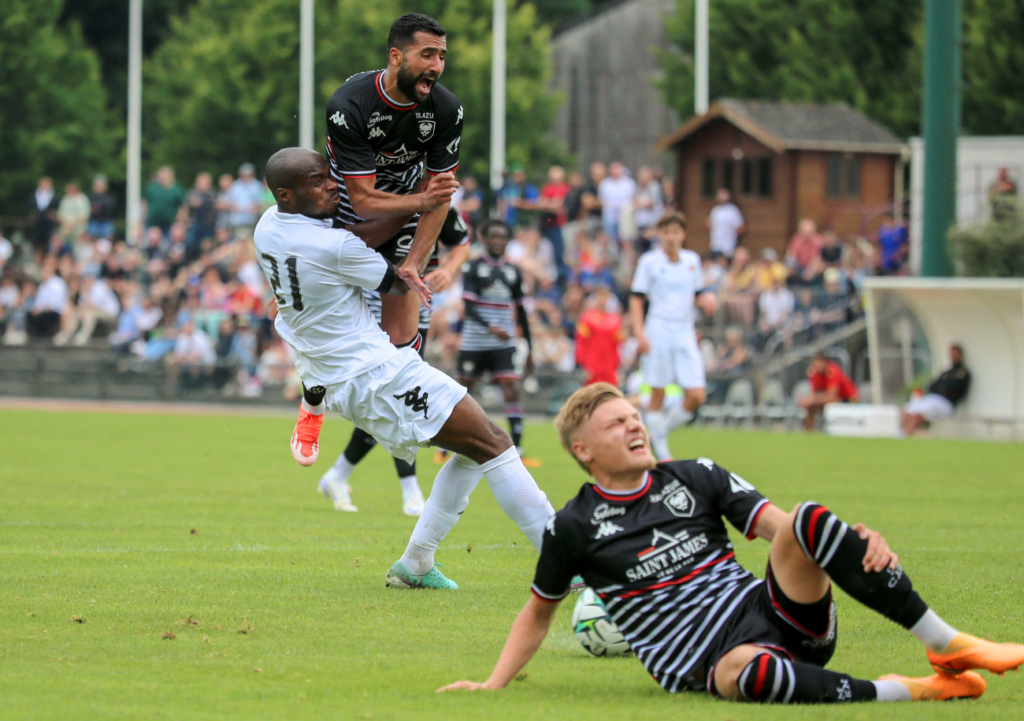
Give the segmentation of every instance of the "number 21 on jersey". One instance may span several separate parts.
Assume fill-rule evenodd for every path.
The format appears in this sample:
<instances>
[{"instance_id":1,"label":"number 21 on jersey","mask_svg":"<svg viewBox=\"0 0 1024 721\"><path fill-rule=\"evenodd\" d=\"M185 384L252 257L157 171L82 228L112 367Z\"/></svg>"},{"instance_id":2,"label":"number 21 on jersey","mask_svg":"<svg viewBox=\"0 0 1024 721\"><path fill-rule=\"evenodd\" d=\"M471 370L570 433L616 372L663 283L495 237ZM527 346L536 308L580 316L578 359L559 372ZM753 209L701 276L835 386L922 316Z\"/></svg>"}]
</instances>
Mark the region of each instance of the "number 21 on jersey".
<instances>
[{"instance_id":1,"label":"number 21 on jersey","mask_svg":"<svg viewBox=\"0 0 1024 721\"><path fill-rule=\"evenodd\" d=\"M300 312L304 309L297 271L297 257L290 256L285 259L285 265L287 269L291 296L292 297L291 306L296 312ZM281 285L278 260L271 255L264 253L260 255L271 266L271 276L270 280L275 297L279 306L285 305L286 301L281 294Z\"/></svg>"}]
</instances>

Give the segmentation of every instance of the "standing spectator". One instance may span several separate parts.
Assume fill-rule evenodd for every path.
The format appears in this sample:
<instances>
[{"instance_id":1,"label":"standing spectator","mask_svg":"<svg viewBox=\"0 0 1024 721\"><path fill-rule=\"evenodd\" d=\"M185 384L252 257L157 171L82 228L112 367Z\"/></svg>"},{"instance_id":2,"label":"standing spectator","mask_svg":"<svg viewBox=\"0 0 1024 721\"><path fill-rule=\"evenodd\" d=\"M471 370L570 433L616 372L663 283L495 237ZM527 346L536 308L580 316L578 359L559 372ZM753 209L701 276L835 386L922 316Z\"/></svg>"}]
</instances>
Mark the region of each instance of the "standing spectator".
<instances>
[{"instance_id":1,"label":"standing spectator","mask_svg":"<svg viewBox=\"0 0 1024 721\"><path fill-rule=\"evenodd\" d=\"M713 255L723 255L728 258L732 258L739 243L740 236L745 232L745 221L739 209L732 201L730 191L725 188L720 188L716 195L716 204L705 223L710 231L710 250Z\"/></svg>"},{"instance_id":2,"label":"standing spectator","mask_svg":"<svg viewBox=\"0 0 1024 721\"><path fill-rule=\"evenodd\" d=\"M817 233L816 223L810 219L804 219L799 222L797 231L791 238L786 250L785 263L789 269L791 275L802 275L808 267L820 262L823 243L822 237Z\"/></svg>"},{"instance_id":3,"label":"standing spectator","mask_svg":"<svg viewBox=\"0 0 1024 721\"><path fill-rule=\"evenodd\" d=\"M607 382L617 387L620 385L618 373L619 365L619 344L624 340L621 315L610 308L611 296L608 286L602 285L597 287L590 299L589 306L581 315L577 323L575 336L577 365L585 370L587 374L586 384L601 382Z\"/></svg>"},{"instance_id":4,"label":"standing spectator","mask_svg":"<svg viewBox=\"0 0 1024 721\"><path fill-rule=\"evenodd\" d=\"M41 266L43 257L47 251L56 223L57 201L52 179L48 177L42 177L28 203L30 209L29 218L32 227L31 234L32 243L36 264Z\"/></svg>"},{"instance_id":5,"label":"standing spectator","mask_svg":"<svg viewBox=\"0 0 1024 721\"><path fill-rule=\"evenodd\" d=\"M0 229L0 276L2 276L3 270L7 263L13 255L14 251L14 246L3 234L2 229Z\"/></svg>"},{"instance_id":6,"label":"standing spectator","mask_svg":"<svg viewBox=\"0 0 1024 721\"><path fill-rule=\"evenodd\" d=\"M989 187L988 196L991 208L992 219L997 222L1003 222L1013 219L1016 214L1017 186L1009 176L1008 168L1000 168L996 181Z\"/></svg>"},{"instance_id":7,"label":"standing spectator","mask_svg":"<svg viewBox=\"0 0 1024 721\"><path fill-rule=\"evenodd\" d=\"M452 205L459 214L465 224L470 228L475 229L484 217L484 198L475 176L467 175L462 178L461 185L452 198Z\"/></svg>"},{"instance_id":8,"label":"standing spectator","mask_svg":"<svg viewBox=\"0 0 1024 721\"><path fill-rule=\"evenodd\" d=\"M795 306L795 298L793 294L784 284L783 279L777 278L772 279L771 287L761 293L758 301L759 311L759 329L761 337L761 345L774 333L782 329L791 319Z\"/></svg>"},{"instance_id":9,"label":"standing spectator","mask_svg":"<svg viewBox=\"0 0 1024 721\"><path fill-rule=\"evenodd\" d=\"M108 192L108 182L106 176L98 175L93 179L92 191L89 196L90 208L90 217L86 232L95 239L109 240L113 237L114 229L114 215L116 208L115 198Z\"/></svg>"},{"instance_id":10,"label":"standing spectator","mask_svg":"<svg viewBox=\"0 0 1024 721\"><path fill-rule=\"evenodd\" d=\"M665 206L660 183L656 180L650 168L642 166L637 172L636 190L633 198L634 220L637 229L636 250L638 255L649 251L654 227L665 211Z\"/></svg>"},{"instance_id":11,"label":"standing spectator","mask_svg":"<svg viewBox=\"0 0 1024 721\"><path fill-rule=\"evenodd\" d=\"M524 220L519 215L519 211L528 211L536 208L536 202L539 196L536 186L528 183L524 167L518 163L514 163L509 166L509 175L504 184L498 192L497 204L499 217L513 230Z\"/></svg>"},{"instance_id":12,"label":"standing spectator","mask_svg":"<svg viewBox=\"0 0 1024 721\"><path fill-rule=\"evenodd\" d=\"M601 202L603 228L610 238L617 243L621 241L620 222L624 208L632 203L636 190L636 183L629 175L624 165L619 162L613 162L609 167L609 175L598 184L598 196Z\"/></svg>"},{"instance_id":13,"label":"standing spectator","mask_svg":"<svg viewBox=\"0 0 1024 721\"><path fill-rule=\"evenodd\" d=\"M65 185L65 193L58 206L57 215L61 234L64 244L73 245L82 233L86 230L90 215L90 203L88 197L80 191L77 183L71 182Z\"/></svg>"},{"instance_id":14,"label":"standing spectator","mask_svg":"<svg viewBox=\"0 0 1024 721\"><path fill-rule=\"evenodd\" d=\"M0 339L4 338L9 324L13 315L13 310L17 307L20 296L20 290L14 278L0 276Z\"/></svg>"},{"instance_id":15,"label":"standing spectator","mask_svg":"<svg viewBox=\"0 0 1024 721\"><path fill-rule=\"evenodd\" d=\"M212 187L212 176L207 172L201 172L196 177L194 187L187 193L186 202L190 224L185 242L186 258L189 262L199 257L202 241L213 237L216 228L217 212L215 205L215 197Z\"/></svg>"},{"instance_id":16,"label":"standing spectator","mask_svg":"<svg viewBox=\"0 0 1024 721\"><path fill-rule=\"evenodd\" d=\"M216 212L216 227L217 231L226 230L230 231L231 227L231 203L229 195L234 181L233 177L229 174L225 173L218 177L218 188L216 192L215 206Z\"/></svg>"},{"instance_id":17,"label":"standing spectator","mask_svg":"<svg viewBox=\"0 0 1024 721\"><path fill-rule=\"evenodd\" d=\"M835 232L831 230L826 230L822 235L822 246L820 256L822 262L825 267L839 267L843 259L843 246Z\"/></svg>"},{"instance_id":18,"label":"standing spectator","mask_svg":"<svg viewBox=\"0 0 1024 721\"><path fill-rule=\"evenodd\" d=\"M53 338L61 328L63 315L67 307L70 295L67 283L57 273L57 261L49 257L43 264L40 284L28 313L27 324L28 335L35 337Z\"/></svg>"},{"instance_id":19,"label":"standing spectator","mask_svg":"<svg viewBox=\"0 0 1024 721\"><path fill-rule=\"evenodd\" d=\"M570 185L566 182L564 169L559 166L552 166L548 172L548 179L541 189L538 205L541 209L541 233L552 245L559 278L564 278L566 274L565 251L562 229L566 222L565 200L570 190Z\"/></svg>"},{"instance_id":20,"label":"standing spectator","mask_svg":"<svg viewBox=\"0 0 1024 721\"><path fill-rule=\"evenodd\" d=\"M146 227L158 227L165 234L176 219L180 208L185 198L185 192L181 185L176 181L174 171L170 166L163 166L157 172L155 179L148 185L143 194L146 207Z\"/></svg>"},{"instance_id":21,"label":"standing spectator","mask_svg":"<svg viewBox=\"0 0 1024 721\"><path fill-rule=\"evenodd\" d=\"M600 184L606 176L606 166L602 163L596 162L591 164L589 181L583 186L581 199L582 209L584 213L585 229L588 234L593 234L601 227L602 219L602 209L598 189Z\"/></svg>"},{"instance_id":22,"label":"standing spectator","mask_svg":"<svg viewBox=\"0 0 1024 721\"><path fill-rule=\"evenodd\" d=\"M725 343L716 351L717 358L713 370L718 374L734 377L740 375L746 370L751 358L751 351L744 342L744 333L742 328L733 324L725 330Z\"/></svg>"},{"instance_id":23,"label":"standing spectator","mask_svg":"<svg viewBox=\"0 0 1024 721\"><path fill-rule=\"evenodd\" d=\"M576 241L583 217L582 199L583 195L583 175L577 171L571 171L568 177L569 190L563 202L566 221L562 228L563 242L567 256L572 256L576 250Z\"/></svg>"},{"instance_id":24,"label":"standing spectator","mask_svg":"<svg viewBox=\"0 0 1024 721\"><path fill-rule=\"evenodd\" d=\"M832 361L823 353L818 353L812 360L808 370L808 377L811 387L811 394L798 399L798 403L806 412L804 426L806 430L813 430L817 417L829 403L842 402L856 402L858 398L857 390L852 380L846 375L838 364Z\"/></svg>"},{"instance_id":25,"label":"standing spectator","mask_svg":"<svg viewBox=\"0 0 1024 721\"><path fill-rule=\"evenodd\" d=\"M965 397L970 387L971 375L963 361L963 348L958 343L949 347L951 366L929 385L927 393L922 396L907 403L901 411L901 428L904 436L908 437L914 434L924 422L933 422L953 415L957 404Z\"/></svg>"},{"instance_id":26,"label":"standing spectator","mask_svg":"<svg viewBox=\"0 0 1024 721\"><path fill-rule=\"evenodd\" d=\"M245 163L239 167L239 178L233 182L227 194L227 198L231 212L229 219L230 225L234 232L236 238L250 238L257 222L261 211L264 186L262 182L256 178L254 165L250 163Z\"/></svg>"},{"instance_id":27,"label":"standing spectator","mask_svg":"<svg viewBox=\"0 0 1024 721\"><path fill-rule=\"evenodd\" d=\"M82 280L77 307L69 307L63 330L54 337L54 345L65 345L74 335L73 342L76 346L85 345L92 336L97 324L101 322L109 326L108 332L112 331L117 323L121 308L117 297L104 280L85 275Z\"/></svg>"},{"instance_id":28,"label":"standing spectator","mask_svg":"<svg viewBox=\"0 0 1024 721\"><path fill-rule=\"evenodd\" d=\"M884 217L878 231L878 243L880 250L880 260L879 273L883 275L894 275L903 270L909 255L909 240L906 227L902 224L895 223L894 216L888 212Z\"/></svg>"}]
</instances>

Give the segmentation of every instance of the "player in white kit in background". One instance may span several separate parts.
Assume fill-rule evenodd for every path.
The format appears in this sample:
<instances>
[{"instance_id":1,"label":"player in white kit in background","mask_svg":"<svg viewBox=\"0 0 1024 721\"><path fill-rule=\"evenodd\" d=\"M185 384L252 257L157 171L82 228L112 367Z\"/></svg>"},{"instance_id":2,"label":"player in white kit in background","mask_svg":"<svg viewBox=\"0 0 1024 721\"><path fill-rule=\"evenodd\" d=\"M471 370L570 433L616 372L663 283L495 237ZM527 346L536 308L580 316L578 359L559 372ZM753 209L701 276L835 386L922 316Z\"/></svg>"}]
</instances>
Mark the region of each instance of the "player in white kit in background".
<instances>
[{"instance_id":1,"label":"player in white kit in background","mask_svg":"<svg viewBox=\"0 0 1024 721\"><path fill-rule=\"evenodd\" d=\"M326 407L336 411L375 438L391 455L411 462L418 447L437 444L456 453L440 470L403 556L384 575L388 587L458 589L435 567L434 552L462 514L476 485L485 476L499 504L539 551L545 524L555 511L522 463L507 433L490 421L462 385L425 363L412 348L396 348L376 323L361 290L405 293L412 284L427 300L431 294L415 272L405 282L397 277L393 264L367 245L385 242L394 233L380 232L382 221L370 221L354 228L366 242L344 228L334 228L331 218L341 198L324 157L307 149L287 148L275 153L267 164L266 179L278 203L262 216L253 235L259 262L275 293L278 309L274 328L296 352L296 368L308 395L313 388L317 398L303 397L304 412L321 417Z\"/></svg>"},{"instance_id":2,"label":"player in white kit in background","mask_svg":"<svg viewBox=\"0 0 1024 721\"><path fill-rule=\"evenodd\" d=\"M685 392L683 407L690 414L694 414L705 401L705 371L694 328L697 307L709 314L714 313L718 303L714 294L704 290L701 258L697 253L682 248L686 238L686 220L681 213L667 213L656 225L660 246L647 252L638 261L631 288L630 312L643 360L644 379L652 388L646 417L652 448L660 462L673 459L668 444L668 423L662 410L666 386L676 382ZM644 320L644 300L650 304Z\"/></svg>"}]
</instances>

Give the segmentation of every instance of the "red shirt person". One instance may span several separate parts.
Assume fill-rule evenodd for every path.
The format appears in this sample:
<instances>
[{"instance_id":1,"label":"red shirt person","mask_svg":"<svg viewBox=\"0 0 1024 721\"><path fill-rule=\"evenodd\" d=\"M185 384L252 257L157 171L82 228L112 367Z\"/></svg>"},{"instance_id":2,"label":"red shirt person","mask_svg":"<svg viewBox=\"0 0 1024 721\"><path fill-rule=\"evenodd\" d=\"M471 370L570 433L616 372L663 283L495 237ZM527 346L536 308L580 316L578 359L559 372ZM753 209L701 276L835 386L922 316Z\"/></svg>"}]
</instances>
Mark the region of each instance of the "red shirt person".
<instances>
[{"instance_id":1,"label":"red shirt person","mask_svg":"<svg viewBox=\"0 0 1024 721\"><path fill-rule=\"evenodd\" d=\"M823 353L819 353L812 360L807 372L812 393L799 399L798 404L806 410L805 428L809 430L814 428L816 417L828 403L841 402L855 402L859 399L856 387L852 380L846 375L838 364L829 360Z\"/></svg>"},{"instance_id":2,"label":"red shirt person","mask_svg":"<svg viewBox=\"0 0 1024 721\"><path fill-rule=\"evenodd\" d=\"M591 298L590 306L578 319L576 331L576 364L587 372L586 384L606 382L618 387L619 345L623 339L621 315L606 310L610 295L608 288L601 285Z\"/></svg>"}]
</instances>

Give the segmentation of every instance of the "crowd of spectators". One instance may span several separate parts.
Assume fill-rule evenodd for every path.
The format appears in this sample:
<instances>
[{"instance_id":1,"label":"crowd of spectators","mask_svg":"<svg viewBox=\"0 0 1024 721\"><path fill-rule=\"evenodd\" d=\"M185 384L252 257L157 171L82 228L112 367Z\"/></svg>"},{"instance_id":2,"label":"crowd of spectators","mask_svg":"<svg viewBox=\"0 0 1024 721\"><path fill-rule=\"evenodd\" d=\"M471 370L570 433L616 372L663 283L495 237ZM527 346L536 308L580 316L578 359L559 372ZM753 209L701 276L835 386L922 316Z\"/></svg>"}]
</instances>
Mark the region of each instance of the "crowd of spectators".
<instances>
[{"instance_id":1,"label":"crowd of spectators","mask_svg":"<svg viewBox=\"0 0 1024 721\"><path fill-rule=\"evenodd\" d=\"M298 391L290 350L276 335L267 316L269 289L253 254L252 231L261 213L274 199L248 162L234 176L201 172L186 189L169 166L160 168L143 191L143 229L137 242L129 243L115 234L116 202L104 177L95 177L89 193L68 182L59 195L51 178L42 178L28 202L27 238L21 254L0 235L0 338L8 345L39 339L59 346L109 342L129 366L166 362L180 385L258 396L266 385L283 386L289 396ZM506 255L522 272L533 334L533 364L541 373L566 374L585 364L588 354L605 359L608 353L576 341L578 327L616 328L620 375L638 368L638 354L624 307L635 261L655 243L654 225L676 203L672 181L651 167L632 172L619 162L592 165L587 174L550 167L542 184L532 184L522 166L512 165L491 209L474 177L465 177L452 203L471 228L494 211L515 230ZM899 273L907 261L906 229L887 216L873 242L863 238L840 239L831 231L820 232L812 220L802 220L782 255L770 247L753 254L743 243L746 224L742 211L723 188L709 217L688 219L691 227L702 223L710 233L710 250L703 259L704 284L722 299L716 318L701 320L701 348L709 373L726 377L744 374L758 354L814 339L860 313L856 299L864 277L874 273ZM462 309L460 283L436 297L430 349L434 361L451 370L457 350Z\"/></svg>"}]
</instances>

